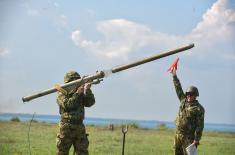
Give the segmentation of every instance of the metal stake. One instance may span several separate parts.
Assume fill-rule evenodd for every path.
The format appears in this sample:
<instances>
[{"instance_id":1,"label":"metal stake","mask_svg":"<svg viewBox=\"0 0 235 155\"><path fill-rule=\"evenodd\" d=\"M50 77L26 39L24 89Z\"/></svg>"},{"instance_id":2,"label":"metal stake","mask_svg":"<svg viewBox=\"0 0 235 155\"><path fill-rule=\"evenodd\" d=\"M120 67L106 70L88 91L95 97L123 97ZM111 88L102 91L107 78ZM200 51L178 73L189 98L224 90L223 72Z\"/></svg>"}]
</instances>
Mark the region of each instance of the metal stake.
<instances>
[{"instance_id":1,"label":"metal stake","mask_svg":"<svg viewBox=\"0 0 235 155\"><path fill-rule=\"evenodd\" d=\"M124 155L125 143L125 135L128 131L128 127L127 124L125 128L123 127L122 126L123 139L123 144L122 151L122 155Z\"/></svg>"}]
</instances>

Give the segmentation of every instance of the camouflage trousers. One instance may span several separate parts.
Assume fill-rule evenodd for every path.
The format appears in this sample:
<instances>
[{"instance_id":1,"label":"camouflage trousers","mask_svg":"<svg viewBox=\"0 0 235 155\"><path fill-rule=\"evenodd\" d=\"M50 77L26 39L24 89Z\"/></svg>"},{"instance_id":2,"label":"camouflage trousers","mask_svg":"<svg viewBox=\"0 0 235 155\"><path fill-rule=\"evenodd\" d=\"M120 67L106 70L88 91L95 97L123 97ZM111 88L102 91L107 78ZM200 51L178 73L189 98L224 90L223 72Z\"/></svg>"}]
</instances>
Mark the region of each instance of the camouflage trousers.
<instances>
[{"instance_id":1,"label":"camouflage trousers","mask_svg":"<svg viewBox=\"0 0 235 155\"><path fill-rule=\"evenodd\" d=\"M85 128L84 124L78 124L74 125L74 124L60 122L60 129L58 134L57 135L56 141L57 151L57 155L68 155L71 147L73 144L74 150L75 148L76 155L88 155L88 149L89 143L85 129Z\"/></svg>"},{"instance_id":2,"label":"camouflage trousers","mask_svg":"<svg viewBox=\"0 0 235 155\"><path fill-rule=\"evenodd\" d=\"M174 155L187 155L186 148L187 147L191 144L192 144L194 139L192 135L188 135L177 133L175 134L174 145Z\"/></svg>"}]
</instances>

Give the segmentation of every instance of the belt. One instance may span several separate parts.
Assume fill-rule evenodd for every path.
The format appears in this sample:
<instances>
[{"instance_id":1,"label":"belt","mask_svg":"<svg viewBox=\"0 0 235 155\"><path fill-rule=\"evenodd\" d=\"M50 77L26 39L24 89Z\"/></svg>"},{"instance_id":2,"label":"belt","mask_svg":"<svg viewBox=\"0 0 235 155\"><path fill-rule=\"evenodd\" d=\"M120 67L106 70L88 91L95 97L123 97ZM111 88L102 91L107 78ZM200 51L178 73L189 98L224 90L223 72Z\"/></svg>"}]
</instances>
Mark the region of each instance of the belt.
<instances>
[{"instance_id":1,"label":"belt","mask_svg":"<svg viewBox=\"0 0 235 155\"><path fill-rule=\"evenodd\" d=\"M69 119L61 118L61 122L65 123L76 124L83 124L83 120L71 119Z\"/></svg>"},{"instance_id":2,"label":"belt","mask_svg":"<svg viewBox=\"0 0 235 155\"><path fill-rule=\"evenodd\" d=\"M187 129L177 127L176 129L176 133L183 134L191 134L195 132L191 131L190 131Z\"/></svg>"}]
</instances>

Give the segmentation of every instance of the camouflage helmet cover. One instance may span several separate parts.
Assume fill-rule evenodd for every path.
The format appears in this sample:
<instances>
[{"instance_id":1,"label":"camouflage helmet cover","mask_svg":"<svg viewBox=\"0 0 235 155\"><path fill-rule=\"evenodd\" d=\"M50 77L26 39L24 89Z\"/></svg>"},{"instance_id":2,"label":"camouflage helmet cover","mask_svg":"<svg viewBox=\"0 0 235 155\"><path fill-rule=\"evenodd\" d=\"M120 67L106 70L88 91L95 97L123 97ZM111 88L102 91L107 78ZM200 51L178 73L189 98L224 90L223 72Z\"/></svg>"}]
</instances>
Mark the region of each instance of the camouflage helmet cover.
<instances>
[{"instance_id":1,"label":"camouflage helmet cover","mask_svg":"<svg viewBox=\"0 0 235 155\"><path fill-rule=\"evenodd\" d=\"M70 71L66 73L64 77L64 83L67 83L77 79L81 78L79 74L80 73L78 73L75 71Z\"/></svg>"},{"instance_id":2,"label":"camouflage helmet cover","mask_svg":"<svg viewBox=\"0 0 235 155\"><path fill-rule=\"evenodd\" d=\"M186 91L186 95L189 94L193 94L197 96L199 96L199 92L197 88L198 87L193 86L189 86Z\"/></svg>"}]
</instances>

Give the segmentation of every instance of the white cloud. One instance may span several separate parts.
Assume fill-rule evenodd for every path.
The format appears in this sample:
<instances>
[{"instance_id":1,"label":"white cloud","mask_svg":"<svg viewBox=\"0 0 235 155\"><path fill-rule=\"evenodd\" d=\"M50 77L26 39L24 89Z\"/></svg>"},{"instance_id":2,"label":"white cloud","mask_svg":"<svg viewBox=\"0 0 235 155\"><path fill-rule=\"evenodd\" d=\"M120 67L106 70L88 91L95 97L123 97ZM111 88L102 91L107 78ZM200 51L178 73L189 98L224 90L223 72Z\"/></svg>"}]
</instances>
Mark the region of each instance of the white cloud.
<instances>
[{"instance_id":1,"label":"white cloud","mask_svg":"<svg viewBox=\"0 0 235 155\"><path fill-rule=\"evenodd\" d=\"M206 39L214 41L219 40L221 40L229 38L229 39L234 38L235 32L235 10L229 9L228 8L228 1L226 0L218 0L203 16L203 17L202 21L198 23L196 27L192 31L192 37L196 38L197 39Z\"/></svg>"},{"instance_id":2,"label":"white cloud","mask_svg":"<svg viewBox=\"0 0 235 155\"><path fill-rule=\"evenodd\" d=\"M0 56L2 56L2 57L8 54L9 52L9 50L5 48L0 48Z\"/></svg>"},{"instance_id":3,"label":"white cloud","mask_svg":"<svg viewBox=\"0 0 235 155\"><path fill-rule=\"evenodd\" d=\"M115 19L111 20L101 21L97 23L97 30L104 35L104 40L100 41L89 41L83 38L80 30L77 30L72 33L72 39L76 45L87 50L96 54L103 55L109 57L125 57L131 52L146 46L153 44L164 45L168 44L168 39L175 40L173 41L177 42L177 37L165 34L158 32L152 32L151 29L144 25L139 24L123 19Z\"/></svg>"},{"instance_id":4,"label":"white cloud","mask_svg":"<svg viewBox=\"0 0 235 155\"><path fill-rule=\"evenodd\" d=\"M137 50L144 47L154 47L171 48L179 45L191 43L195 43L199 52L196 53L199 55L208 49L222 43L228 43L235 39L235 10L228 8L228 0L219 0L213 4L211 8L203 15L202 19L192 31L192 32L184 36L180 36L172 35L151 30L148 26L129 21L125 19L116 19L101 21L97 22L97 31L103 34L104 40L95 41L87 40L82 37L80 29L72 33L72 39L76 45L85 50L94 54L102 55L113 58L114 57L127 57L129 53ZM230 48L230 50L223 53L224 54L223 58L229 57L225 55L235 56L234 47Z\"/></svg>"},{"instance_id":5,"label":"white cloud","mask_svg":"<svg viewBox=\"0 0 235 155\"><path fill-rule=\"evenodd\" d=\"M103 34L104 36L104 40L95 42L93 41L88 41L84 39L83 38L80 31L78 30L72 33L72 39L76 45L80 46L79 47L87 49L95 53L96 53L110 57L126 56L127 54L133 50L140 48L146 45L147 43L146 37L147 37L151 34L151 30L146 26L137 24L133 22L125 20L126 19L112 19L114 20L101 21L97 23L97 30Z\"/></svg>"},{"instance_id":6,"label":"white cloud","mask_svg":"<svg viewBox=\"0 0 235 155\"><path fill-rule=\"evenodd\" d=\"M94 50L95 51L98 47L100 43L98 42L88 41L84 39L83 38L80 31L78 30L77 30L73 32L72 35L72 39L76 45L82 48L86 48L92 50Z\"/></svg>"},{"instance_id":7,"label":"white cloud","mask_svg":"<svg viewBox=\"0 0 235 155\"><path fill-rule=\"evenodd\" d=\"M235 38L235 8L231 9L229 7L229 0L219 0L213 4L211 8L207 10L207 11L202 17L202 21L197 24L197 25L187 37L188 38L196 43L200 52L198 55L202 56L206 53L217 56L217 58L221 58L228 60L234 60L235 54L235 46L233 42L234 42Z\"/></svg>"}]
</instances>

